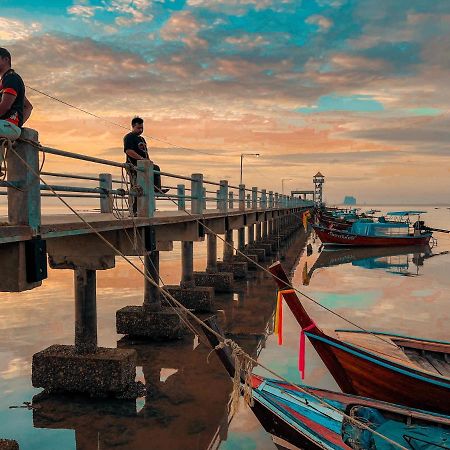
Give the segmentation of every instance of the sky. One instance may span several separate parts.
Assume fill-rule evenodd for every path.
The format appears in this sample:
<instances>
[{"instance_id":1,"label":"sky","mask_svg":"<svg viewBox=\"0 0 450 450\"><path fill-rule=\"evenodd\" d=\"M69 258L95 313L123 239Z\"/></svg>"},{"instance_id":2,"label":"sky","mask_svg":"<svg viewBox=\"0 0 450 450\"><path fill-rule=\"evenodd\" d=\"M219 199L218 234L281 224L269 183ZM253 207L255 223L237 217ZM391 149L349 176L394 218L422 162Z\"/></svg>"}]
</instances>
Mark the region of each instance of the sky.
<instances>
[{"instance_id":1,"label":"sky","mask_svg":"<svg viewBox=\"0 0 450 450\"><path fill-rule=\"evenodd\" d=\"M43 145L123 161L122 137L134 115L143 116L152 159L165 171L182 174L202 173L210 180L228 179L232 184L239 184L240 153L261 153L259 158L244 157L244 184L281 192L281 180L285 177L285 189L312 189L312 176L319 171L325 176L324 195L329 204L341 202L345 195L354 195L360 203L450 203L450 123L449 108L450 0L79 0L54 0L47 2L28 0L0 0L0 44L13 53L13 66L24 78L35 111L27 125L38 130ZM41 95L31 87L106 119L100 120ZM47 169L73 170L65 160L49 160ZM93 170L81 165L79 171Z\"/></svg>"}]
</instances>

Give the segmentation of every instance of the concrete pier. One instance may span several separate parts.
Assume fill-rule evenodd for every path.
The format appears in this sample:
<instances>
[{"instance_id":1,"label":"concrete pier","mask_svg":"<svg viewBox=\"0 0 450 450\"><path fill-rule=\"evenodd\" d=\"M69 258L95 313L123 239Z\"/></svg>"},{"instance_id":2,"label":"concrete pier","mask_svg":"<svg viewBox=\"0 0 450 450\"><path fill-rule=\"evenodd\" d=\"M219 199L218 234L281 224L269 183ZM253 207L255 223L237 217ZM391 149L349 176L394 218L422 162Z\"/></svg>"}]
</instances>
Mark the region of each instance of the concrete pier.
<instances>
[{"instance_id":1,"label":"concrete pier","mask_svg":"<svg viewBox=\"0 0 450 450\"><path fill-rule=\"evenodd\" d=\"M210 287L196 286L194 277L193 264L193 241L183 241L181 248L182 270L181 280L179 286L174 285L166 286L166 288L174 298L187 308L199 312L208 312L213 310L214 288Z\"/></svg>"},{"instance_id":2,"label":"concrete pier","mask_svg":"<svg viewBox=\"0 0 450 450\"><path fill-rule=\"evenodd\" d=\"M116 312L116 329L117 333L127 335L131 337L158 341L159 340L172 340L181 338L184 334L185 330L179 315L172 307L162 306L160 290L157 286L159 286L159 251L153 250L144 254L144 270L147 276L153 280L156 285L144 278L144 297L142 306L127 306L121 309Z\"/></svg>"},{"instance_id":3,"label":"concrete pier","mask_svg":"<svg viewBox=\"0 0 450 450\"><path fill-rule=\"evenodd\" d=\"M193 274L195 285L201 287L213 287L215 292L232 292L233 288L233 273L229 272L218 271L217 256L217 236L212 233L207 233L207 263L206 272L194 272Z\"/></svg>"},{"instance_id":4,"label":"concrete pier","mask_svg":"<svg viewBox=\"0 0 450 450\"><path fill-rule=\"evenodd\" d=\"M242 279L246 277L248 272L248 266L247 262L233 261L234 244L233 237L233 230L227 230L225 233L225 242L223 248L223 261L217 261L217 268L219 272L225 272L232 273L234 279Z\"/></svg>"},{"instance_id":5,"label":"concrete pier","mask_svg":"<svg viewBox=\"0 0 450 450\"><path fill-rule=\"evenodd\" d=\"M7 439L0 439L0 450L19 450L19 444L16 442L18 441Z\"/></svg>"},{"instance_id":6,"label":"concrete pier","mask_svg":"<svg viewBox=\"0 0 450 450\"><path fill-rule=\"evenodd\" d=\"M128 350L97 347L96 281L96 270L77 265L74 271L75 297L75 345L53 345L44 350L33 355L32 366L32 383L34 387L44 388L46 392L72 392L83 393L93 397L99 397L110 396L124 398L136 398L140 387L135 383L136 369L136 351ZM73 257L70 264L77 264Z\"/></svg>"}]
</instances>

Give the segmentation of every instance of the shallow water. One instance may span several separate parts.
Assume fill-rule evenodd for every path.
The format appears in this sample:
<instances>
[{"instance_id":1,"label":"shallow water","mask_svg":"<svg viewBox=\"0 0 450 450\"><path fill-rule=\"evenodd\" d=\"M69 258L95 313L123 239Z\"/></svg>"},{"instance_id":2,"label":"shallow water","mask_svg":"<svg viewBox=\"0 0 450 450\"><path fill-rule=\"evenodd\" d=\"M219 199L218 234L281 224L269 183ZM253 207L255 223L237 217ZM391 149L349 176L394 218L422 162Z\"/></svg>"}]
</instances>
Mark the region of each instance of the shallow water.
<instances>
[{"instance_id":1,"label":"shallow water","mask_svg":"<svg viewBox=\"0 0 450 450\"><path fill-rule=\"evenodd\" d=\"M21 449L122 449L274 449L274 445L247 407L242 406L232 418L228 417L226 406L232 384L214 354L207 361L210 348L189 335L179 343L138 345L123 340L115 333L115 311L123 306L142 303L142 279L119 260L115 269L98 272L97 292L99 345L107 347L133 347L139 354L138 379L147 383L149 390L146 398L139 398L136 402L84 401L57 397L36 402L38 409L10 408L31 401L41 390L32 388L30 379L32 355L53 343L72 344L74 328L73 275L70 270L52 270L41 288L19 294L2 294L0 333L0 437L18 440ZM314 251L309 257L303 249L307 239L301 236L292 247L285 264L294 265L293 280L294 285L327 307L367 328L445 340L449 340L450 253L450 235L437 235L439 244L431 250L434 256L415 253L372 258L366 255L337 255L332 261L343 259L344 264L316 268L325 258L318 253L320 242L309 236ZM273 334L273 318L276 296L275 284L268 277L259 272L253 279L237 284L235 293L218 297L219 320L224 330L252 354L258 354L261 362L294 382L302 382L298 371L299 327L286 307L283 312L283 344L278 346L278 337ZM330 374L307 341L305 383L329 389L338 389ZM179 246L172 253L161 253L161 275L165 283L178 283L180 274ZM305 306L315 321L325 328L353 328L314 303L306 301ZM430 226L450 228L450 209L429 207L426 219ZM205 269L205 243L195 244L196 269ZM303 285L305 262L310 276L309 285ZM255 372L267 375L258 367Z\"/></svg>"}]
</instances>

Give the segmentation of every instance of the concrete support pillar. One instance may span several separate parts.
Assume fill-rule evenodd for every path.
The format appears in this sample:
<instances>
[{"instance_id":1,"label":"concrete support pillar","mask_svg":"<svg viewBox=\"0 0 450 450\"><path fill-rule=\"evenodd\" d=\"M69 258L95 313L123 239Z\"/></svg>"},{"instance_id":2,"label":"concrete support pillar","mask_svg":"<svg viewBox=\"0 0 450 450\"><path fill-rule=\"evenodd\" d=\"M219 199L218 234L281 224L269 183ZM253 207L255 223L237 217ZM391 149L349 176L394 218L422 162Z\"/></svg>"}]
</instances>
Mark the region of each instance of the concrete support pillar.
<instances>
[{"instance_id":1,"label":"concrete support pillar","mask_svg":"<svg viewBox=\"0 0 450 450\"><path fill-rule=\"evenodd\" d=\"M207 234L207 264L206 271L210 273L214 273L217 272L217 236L214 234Z\"/></svg>"},{"instance_id":2,"label":"concrete support pillar","mask_svg":"<svg viewBox=\"0 0 450 450\"><path fill-rule=\"evenodd\" d=\"M227 261L228 262L232 260L234 243L233 240L233 230L227 230L225 233L225 241L223 249L223 261Z\"/></svg>"},{"instance_id":3,"label":"concrete support pillar","mask_svg":"<svg viewBox=\"0 0 450 450\"><path fill-rule=\"evenodd\" d=\"M161 309L160 292L159 288L151 283L146 279L144 279L144 300L143 305L146 310L151 311L157 311ZM144 256L144 270L147 275L159 286L159 251L155 251L147 252Z\"/></svg>"},{"instance_id":4,"label":"concrete support pillar","mask_svg":"<svg viewBox=\"0 0 450 450\"><path fill-rule=\"evenodd\" d=\"M252 245L253 244L255 239L254 238L254 225L249 225L248 228L248 237L247 242L248 240L248 245Z\"/></svg>"},{"instance_id":5,"label":"concrete support pillar","mask_svg":"<svg viewBox=\"0 0 450 450\"><path fill-rule=\"evenodd\" d=\"M195 285L193 275L193 241L182 241L181 246L182 268L182 274L181 283L180 283L182 287L192 287Z\"/></svg>"},{"instance_id":6,"label":"concrete support pillar","mask_svg":"<svg viewBox=\"0 0 450 450\"><path fill-rule=\"evenodd\" d=\"M239 187L239 210L245 210L245 186L244 184L240 184Z\"/></svg>"},{"instance_id":7,"label":"concrete support pillar","mask_svg":"<svg viewBox=\"0 0 450 450\"><path fill-rule=\"evenodd\" d=\"M191 177L192 178L191 185L191 214L202 214L203 210L204 203L203 198L203 174L192 174Z\"/></svg>"},{"instance_id":8,"label":"concrete support pillar","mask_svg":"<svg viewBox=\"0 0 450 450\"><path fill-rule=\"evenodd\" d=\"M219 204L218 209L223 211L227 211L228 207L228 181L226 180L220 180L219 200Z\"/></svg>"},{"instance_id":9,"label":"concrete support pillar","mask_svg":"<svg viewBox=\"0 0 450 450\"><path fill-rule=\"evenodd\" d=\"M103 191L100 197L100 209L101 213L112 213L113 209L113 205L112 198L110 192L112 189L112 174L105 174L103 173L99 175L100 182L99 186Z\"/></svg>"},{"instance_id":10,"label":"concrete support pillar","mask_svg":"<svg viewBox=\"0 0 450 450\"><path fill-rule=\"evenodd\" d=\"M242 252L245 250L245 227L238 229L238 250Z\"/></svg>"},{"instance_id":11,"label":"concrete support pillar","mask_svg":"<svg viewBox=\"0 0 450 450\"><path fill-rule=\"evenodd\" d=\"M270 238L272 235L273 237L274 231L274 221L272 217L270 220L269 218L268 224L268 228Z\"/></svg>"},{"instance_id":12,"label":"concrete support pillar","mask_svg":"<svg viewBox=\"0 0 450 450\"><path fill-rule=\"evenodd\" d=\"M262 222L262 237L263 239L267 239L268 237L268 220L266 220Z\"/></svg>"},{"instance_id":13,"label":"concrete support pillar","mask_svg":"<svg viewBox=\"0 0 450 450\"><path fill-rule=\"evenodd\" d=\"M177 200L178 210L184 210L186 209L185 194L185 185L183 184L178 184L177 187L177 194L178 198Z\"/></svg>"},{"instance_id":14,"label":"concrete support pillar","mask_svg":"<svg viewBox=\"0 0 450 450\"><path fill-rule=\"evenodd\" d=\"M38 234L41 223L40 179L24 164L23 160L32 168L35 173L39 173L39 151L29 143L23 142L18 142L14 152L10 151L7 155L7 181L18 186L19 190L8 186L8 221L10 225L29 225L34 234ZM38 142L38 133L33 129L23 128L21 137L31 141Z\"/></svg>"},{"instance_id":15,"label":"concrete support pillar","mask_svg":"<svg viewBox=\"0 0 450 450\"><path fill-rule=\"evenodd\" d=\"M75 350L77 354L90 353L95 353L97 346L97 324L96 301L96 270L79 268L74 271L75 297Z\"/></svg>"},{"instance_id":16,"label":"concrete support pillar","mask_svg":"<svg viewBox=\"0 0 450 450\"><path fill-rule=\"evenodd\" d=\"M137 213L139 217L153 217L156 209L154 181L154 170L153 163L148 160L139 160L137 163L137 184L142 187L143 194L137 198Z\"/></svg>"},{"instance_id":17,"label":"concrete support pillar","mask_svg":"<svg viewBox=\"0 0 450 450\"><path fill-rule=\"evenodd\" d=\"M261 241L262 237L262 235L261 228L262 230L261 222L258 222L256 225L256 236L255 238L257 242Z\"/></svg>"},{"instance_id":18,"label":"concrete support pillar","mask_svg":"<svg viewBox=\"0 0 450 450\"><path fill-rule=\"evenodd\" d=\"M229 209L233 209L234 207L234 197L233 192L229 192L228 196L228 200L229 204L228 205Z\"/></svg>"}]
</instances>

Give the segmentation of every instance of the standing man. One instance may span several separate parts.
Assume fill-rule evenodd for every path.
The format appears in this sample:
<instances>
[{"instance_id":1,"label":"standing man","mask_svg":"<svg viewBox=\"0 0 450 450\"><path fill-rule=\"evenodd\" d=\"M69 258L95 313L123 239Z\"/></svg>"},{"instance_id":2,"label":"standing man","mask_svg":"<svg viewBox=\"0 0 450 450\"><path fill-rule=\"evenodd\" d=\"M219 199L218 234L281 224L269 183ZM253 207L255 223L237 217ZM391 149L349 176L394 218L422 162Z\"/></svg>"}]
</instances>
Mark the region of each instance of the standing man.
<instances>
[{"instance_id":1,"label":"standing man","mask_svg":"<svg viewBox=\"0 0 450 450\"><path fill-rule=\"evenodd\" d=\"M11 67L11 54L7 49L0 47L0 138L5 137L11 140L17 139L21 133L21 128L31 115L33 107L25 95L25 86L22 79Z\"/></svg>"},{"instance_id":2,"label":"standing man","mask_svg":"<svg viewBox=\"0 0 450 450\"><path fill-rule=\"evenodd\" d=\"M143 119L137 116L132 119L131 123L132 131L124 136L124 151L126 154L126 161L129 165L127 171L130 179L131 189L137 184L137 172L136 168L137 164L137 160L150 160L148 154L147 145L145 139L141 136L144 130ZM161 189L161 178L159 173L155 173L154 178L155 194L166 193L170 189ZM130 210L130 214L137 215L137 197L133 196L129 196ZM160 171L160 167L154 164L153 167L155 171Z\"/></svg>"}]
</instances>

